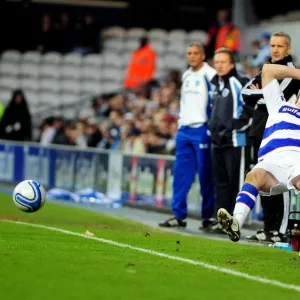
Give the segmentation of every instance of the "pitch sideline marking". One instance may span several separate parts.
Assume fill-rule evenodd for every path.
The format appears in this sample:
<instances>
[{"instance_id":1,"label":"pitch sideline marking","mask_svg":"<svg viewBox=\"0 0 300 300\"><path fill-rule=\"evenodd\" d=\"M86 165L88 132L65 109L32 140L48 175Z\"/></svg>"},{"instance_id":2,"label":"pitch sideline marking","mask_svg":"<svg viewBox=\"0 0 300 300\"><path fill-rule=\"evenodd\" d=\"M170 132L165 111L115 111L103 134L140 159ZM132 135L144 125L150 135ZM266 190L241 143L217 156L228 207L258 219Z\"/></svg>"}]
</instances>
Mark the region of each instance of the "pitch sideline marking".
<instances>
[{"instance_id":1,"label":"pitch sideline marking","mask_svg":"<svg viewBox=\"0 0 300 300\"><path fill-rule=\"evenodd\" d=\"M262 277L247 274L247 273L240 272L206 263L178 256L176 256L144 248L133 246L128 244L120 243L115 241L97 237L93 236L88 236L84 234L62 229L54 227L36 224L32 223L28 223L19 221L5 220L2 219L1 221L24 225L63 233L67 235L71 235L93 240L103 243L108 244L122 248L126 248L153 255L160 257L166 258L171 260L178 261L193 265L200 266L204 268L231 275L262 283L271 285L298 292L300 292L300 286L289 284L283 283L279 281L269 279Z\"/></svg>"}]
</instances>

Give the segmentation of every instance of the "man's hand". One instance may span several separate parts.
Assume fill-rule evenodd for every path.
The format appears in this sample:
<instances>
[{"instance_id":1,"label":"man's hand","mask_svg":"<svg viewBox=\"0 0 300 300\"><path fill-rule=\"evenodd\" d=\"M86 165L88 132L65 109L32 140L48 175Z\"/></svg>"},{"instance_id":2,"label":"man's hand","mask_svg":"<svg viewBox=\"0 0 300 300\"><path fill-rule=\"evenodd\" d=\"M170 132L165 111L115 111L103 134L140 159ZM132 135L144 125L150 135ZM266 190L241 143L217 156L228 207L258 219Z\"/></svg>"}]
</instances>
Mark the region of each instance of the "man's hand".
<instances>
[{"instance_id":1,"label":"man's hand","mask_svg":"<svg viewBox=\"0 0 300 300\"><path fill-rule=\"evenodd\" d=\"M255 90L256 89L260 89L258 84L251 84L250 87L250 89Z\"/></svg>"}]
</instances>

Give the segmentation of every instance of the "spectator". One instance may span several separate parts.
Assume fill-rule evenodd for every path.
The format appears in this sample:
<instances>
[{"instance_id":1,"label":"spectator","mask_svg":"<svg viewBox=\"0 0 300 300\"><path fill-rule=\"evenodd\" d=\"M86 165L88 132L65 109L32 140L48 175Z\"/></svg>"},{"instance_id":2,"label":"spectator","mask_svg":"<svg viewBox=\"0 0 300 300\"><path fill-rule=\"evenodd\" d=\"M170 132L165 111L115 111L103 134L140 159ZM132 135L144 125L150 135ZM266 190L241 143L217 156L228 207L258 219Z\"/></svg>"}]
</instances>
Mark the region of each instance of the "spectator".
<instances>
[{"instance_id":1,"label":"spectator","mask_svg":"<svg viewBox=\"0 0 300 300\"><path fill-rule=\"evenodd\" d=\"M85 135L86 126L85 122L79 121L77 122L76 123L76 145L81 147L83 148L87 147L87 139Z\"/></svg>"},{"instance_id":2,"label":"spectator","mask_svg":"<svg viewBox=\"0 0 300 300\"><path fill-rule=\"evenodd\" d=\"M76 131L76 125L74 122L70 121L68 121L61 129L59 136L59 138L54 140L53 143L56 144L62 145L75 146L76 144L76 140L77 136Z\"/></svg>"},{"instance_id":3,"label":"spectator","mask_svg":"<svg viewBox=\"0 0 300 300\"><path fill-rule=\"evenodd\" d=\"M132 127L129 132L126 139L125 140L123 146L121 150L128 153L135 154L144 154L146 153L146 149L143 141L141 137L141 132L137 129L134 127Z\"/></svg>"},{"instance_id":4,"label":"spectator","mask_svg":"<svg viewBox=\"0 0 300 300\"><path fill-rule=\"evenodd\" d=\"M152 48L147 38L143 37L140 41L140 47L133 52L130 62L127 69L127 73L124 82L124 87L130 90L136 90L137 88L141 88L150 83L153 78L155 72L156 66L156 53Z\"/></svg>"},{"instance_id":5,"label":"spectator","mask_svg":"<svg viewBox=\"0 0 300 300\"><path fill-rule=\"evenodd\" d=\"M65 12L63 12L60 17L60 21L57 27L57 31L58 51L64 54L70 52L71 52L74 42L74 30L70 21L70 19L69 15Z\"/></svg>"},{"instance_id":6,"label":"spectator","mask_svg":"<svg viewBox=\"0 0 300 300\"><path fill-rule=\"evenodd\" d=\"M37 30L36 28L38 25L38 19L31 0L22 0L16 12L13 10L12 15L14 16L12 24L12 28L9 32L8 37L8 43L10 43L9 39L13 39L11 44L13 48L15 47L23 52L30 50L34 50L36 47Z\"/></svg>"},{"instance_id":7,"label":"spectator","mask_svg":"<svg viewBox=\"0 0 300 300\"><path fill-rule=\"evenodd\" d=\"M245 175L245 155L244 148L247 144L246 130L250 125L250 116L244 110L244 104L241 95L242 87L248 82L248 78L238 75L236 70L233 52L229 49L225 48L220 48L215 52L214 59L214 65L217 73L211 81L212 85L213 99L212 113L209 126L211 133L213 161L213 170L216 193L216 213L219 208L224 207L231 213L233 212L236 197ZM222 232L220 226L213 226L213 232L219 233ZM215 225L219 225L216 221Z\"/></svg>"},{"instance_id":8,"label":"spectator","mask_svg":"<svg viewBox=\"0 0 300 300\"><path fill-rule=\"evenodd\" d=\"M78 40L75 46L74 51L83 55L89 54L92 53L97 53L99 49L99 43L100 29L97 25L96 23L93 15L89 13L87 13L84 18L84 20L83 24L80 24L78 29L77 32Z\"/></svg>"},{"instance_id":9,"label":"spectator","mask_svg":"<svg viewBox=\"0 0 300 300\"><path fill-rule=\"evenodd\" d=\"M53 121L53 125L55 129L55 134L53 138L52 143L57 144L63 144L64 136L65 138L64 129L65 123L64 119L60 117L55 117Z\"/></svg>"},{"instance_id":10,"label":"spectator","mask_svg":"<svg viewBox=\"0 0 300 300\"><path fill-rule=\"evenodd\" d=\"M245 73L251 78L252 78L256 75L255 74L259 72L260 68L260 66L255 66L254 61L257 57L259 52L260 46L260 41L258 40L254 40L251 44L251 54L247 55L242 61L242 65L243 64L245 69Z\"/></svg>"},{"instance_id":11,"label":"spectator","mask_svg":"<svg viewBox=\"0 0 300 300\"><path fill-rule=\"evenodd\" d=\"M103 137L103 133L98 129L97 124L96 122L90 122L87 124L86 131L86 138L87 146L90 147L97 147L97 145L101 142Z\"/></svg>"},{"instance_id":12,"label":"spectator","mask_svg":"<svg viewBox=\"0 0 300 300\"><path fill-rule=\"evenodd\" d=\"M41 133L40 144L44 146L50 145L52 142L54 138L56 131L56 130L54 126L54 118L52 117L48 117L44 122L41 127Z\"/></svg>"},{"instance_id":13,"label":"spectator","mask_svg":"<svg viewBox=\"0 0 300 300\"><path fill-rule=\"evenodd\" d=\"M13 93L12 98L5 109L2 117L0 121L0 139L19 141L31 141L32 137L32 129L31 116L26 99L22 90L15 90Z\"/></svg>"},{"instance_id":14,"label":"spectator","mask_svg":"<svg viewBox=\"0 0 300 300\"><path fill-rule=\"evenodd\" d=\"M264 63L266 63L270 58L270 41L271 35L267 32L265 32L261 34L260 45L259 43L259 48L256 55L251 58L249 58L248 63L250 67L255 68L259 68L260 70Z\"/></svg>"},{"instance_id":15,"label":"spectator","mask_svg":"<svg viewBox=\"0 0 300 300\"><path fill-rule=\"evenodd\" d=\"M209 64L212 64L212 59L214 55L214 51L221 47L225 47L231 50L234 54L237 60L240 48L240 31L229 19L229 9L221 9L217 11L216 24L209 29L208 34L208 38L205 45L206 53Z\"/></svg>"},{"instance_id":16,"label":"spectator","mask_svg":"<svg viewBox=\"0 0 300 300\"><path fill-rule=\"evenodd\" d=\"M58 43L56 31L53 25L52 19L51 18L49 14L44 14L42 18L42 21L41 28L38 35L38 50L44 53L52 51L57 51L58 49Z\"/></svg>"},{"instance_id":17,"label":"spectator","mask_svg":"<svg viewBox=\"0 0 300 300\"><path fill-rule=\"evenodd\" d=\"M210 98L209 94L210 88L210 81L217 72L204 62L205 56L202 45L196 44L187 46L186 59L191 67L182 75L182 91L180 103L180 118L178 123L180 127L176 136L176 158L174 166L173 196L172 203L172 208L174 216L160 223L159 226L164 227L186 227L187 207L187 195L194 180L196 172L199 174L202 198L202 228L208 228L211 223L210 219L213 215L214 209L214 189L212 173L210 139L208 132L207 122L210 115ZM150 147L158 146L159 142L152 135Z\"/></svg>"}]
</instances>

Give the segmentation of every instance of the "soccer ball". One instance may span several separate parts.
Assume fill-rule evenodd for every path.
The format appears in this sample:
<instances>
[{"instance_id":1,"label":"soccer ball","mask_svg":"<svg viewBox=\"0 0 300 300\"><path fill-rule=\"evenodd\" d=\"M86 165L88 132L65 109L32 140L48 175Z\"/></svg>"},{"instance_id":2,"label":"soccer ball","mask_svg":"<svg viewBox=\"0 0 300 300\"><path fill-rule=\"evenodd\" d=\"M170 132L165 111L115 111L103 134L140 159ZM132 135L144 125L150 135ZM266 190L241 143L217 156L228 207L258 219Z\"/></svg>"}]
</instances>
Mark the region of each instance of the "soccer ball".
<instances>
[{"instance_id":1,"label":"soccer ball","mask_svg":"<svg viewBox=\"0 0 300 300\"><path fill-rule=\"evenodd\" d=\"M38 210L44 205L46 198L46 194L45 190L42 185L38 182L33 180L26 180L21 182L15 187L15 188L13 192L13 200L16 206L21 210L29 213L34 212Z\"/></svg>"}]
</instances>

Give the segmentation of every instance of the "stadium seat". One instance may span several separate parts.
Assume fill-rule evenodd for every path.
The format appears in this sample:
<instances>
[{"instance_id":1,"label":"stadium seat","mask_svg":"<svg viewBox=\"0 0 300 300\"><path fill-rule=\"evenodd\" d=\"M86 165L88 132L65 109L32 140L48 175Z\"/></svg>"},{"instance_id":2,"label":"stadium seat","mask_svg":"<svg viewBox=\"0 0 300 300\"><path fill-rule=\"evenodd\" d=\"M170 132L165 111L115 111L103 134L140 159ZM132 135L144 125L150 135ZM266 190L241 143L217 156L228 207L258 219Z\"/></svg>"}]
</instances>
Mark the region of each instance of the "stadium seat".
<instances>
[{"instance_id":1,"label":"stadium seat","mask_svg":"<svg viewBox=\"0 0 300 300\"><path fill-rule=\"evenodd\" d=\"M40 91L42 92L46 92L59 93L60 91L60 81L56 79L44 78L40 80Z\"/></svg>"},{"instance_id":2,"label":"stadium seat","mask_svg":"<svg viewBox=\"0 0 300 300\"><path fill-rule=\"evenodd\" d=\"M81 77L83 80L87 80L87 79L99 81L102 79L102 74L100 68L96 67L88 66L83 66L85 67L81 68Z\"/></svg>"},{"instance_id":3,"label":"stadium seat","mask_svg":"<svg viewBox=\"0 0 300 300\"><path fill-rule=\"evenodd\" d=\"M107 93L122 92L120 91L124 88L123 87L120 83L114 82L107 82L103 87L103 91L101 92L106 93Z\"/></svg>"},{"instance_id":4,"label":"stadium seat","mask_svg":"<svg viewBox=\"0 0 300 300\"><path fill-rule=\"evenodd\" d=\"M82 108L82 110L80 110L79 114L79 118L86 118L93 117L95 114L94 110L90 107L88 108L87 106L86 108Z\"/></svg>"},{"instance_id":5,"label":"stadium seat","mask_svg":"<svg viewBox=\"0 0 300 300\"><path fill-rule=\"evenodd\" d=\"M3 76L18 76L19 74L20 69L20 65L15 63L9 62L1 62L0 67L0 74Z\"/></svg>"},{"instance_id":6,"label":"stadium seat","mask_svg":"<svg viewBox=\"0 0 300 300\"><path fill-rule=\"evenodd\" d=\"M106 68L106 66L118 67L122 67L123 63L123 59L122 56L121 56L115 52L109 51L111 52L106 51L105 53L104 51L102 58L103 56L103 64Z\"/></svg>"},{"instance_id":7,"label":"stadium seat","mask_svg":"<svg viewBox=\"0 0 300 300\"><path fill-rule=\"evenodd\" d=\"M0 101L4 104L6 105L11 99L12 95L12 92L10 90L4 89L0 89Z\"/></svg>"},{"instance_id":8,"label":"stadium seat","mask_svg":"<svg viewBox=\"0 0 300 300\"><path fill-rule=\"evenodd\" d=\"M124 52L122 55L123 67L126 67L126 69L130 61L132 54L132 52L130 51L128 52Z\"/></svg>"},{"instance_id":9,"label":"stadium seat","mask_svg":"<svg viewBox=\"0 0 300 300\"><path fill-rule=\"evenodd\" d=\"M86 80L81 83L81 95L89 95L96 96L100 95L103 91L103 88L100 82L95 80Z\"/></svg>"},{"instance_id":10,"label":"stadium seat","mask_svg":"<svg viewBox=\"0 0 300 300\"><path fill-rule=\"evenodd\" d=\"M141 27L130 27L126 32L125 38L126 37L128 39L136 39L138 40L143 37L147 36L147 30Z\"/></svg>"},{"instance_id":11,"label":"stadium seat","mask_svg":"<svg viewBox=\"0 0 300 300\"><path fill-rule=\"evenodd\" d=\"M41 103L41 100L38 93L31 91L24 90L24 95L25 93L26 100L31 108L32 107L35 105L37 105Z\"/></svg>"},{"instance_id":12,"label":"stadium seat","mask_svg":"<svg viewBox=\"0 0 300 300\"><path fill-rule=\"evenodd\" d=\"M21 88L26 91L34 92L38 92L40 87L40 80L37 78L32 77L32 78L25 77L21 79L20 84Z\"/></svg>"},{"instance_id":13,"label":"stadium seat","mask_svg":"<svg viewBox=\"0 0 300 300\"><path fill-rule=\"evenodd\" d=\"M151 43L152 48L154 49L158 56L159 55L164 55L166 51L166 45L164 41L157 40L153 40Z\"/></svg>"},{"instance_id":14,"label":"stadium seat","mask_svg":"<svg viewBox=\"0 0 300 300\"><path fill-rule=\"evenodd\" d=\"M0 88L4 90L14 90L21 87L20 86L20 85L18 77L11 77L5 76L0 78Z\"/></svg>"},{"instance_id":15,"label":"stadium seat","mask_svg":"<svg viewBox=\"0 0 300 300\"><path fill-rule=\"evenodd\" d=\"M126 32L125 28L118 26L115 26L107 28L102 31L102 35L103 37L108 39L111 38L116 38L114 37L123 38L125 36Z\"/></svg>"},{"instance_id":16,"label":"stadium seat","mask_svg":"<svg viewBox=\"0 0 300 300\"><path fill-rule=\"evenodd\" d=\"M78 80L64 79L66 80L61 80L61 92L66 94L67 93L71 94L72 95L79 95L80 91L80 82Z\"/></svg>"},{"instance_id":17,"label":"stadium seat","mask_svg":"<svg viewBox=\"0 0 300 300\"><path fill-rule=\"evenodd\" d=\"M178 40L180 41L170 41L167 46L166 53L164 54L168 55L173 54L180 56L181 56L181 59L185 59L184 58L186 51L187 44L185 42Z\"/></svg>"},{"instance_id":18,"label":"stadium seat","mask_svg":"<svg viewBox=\"0 0 300 300\"><path fill-rule=\"evenodd\" d=\"M61 54L57 52L47 52L49 53L45 53L42 57L42 63L47 65L48 64L57 65L61 63L62 58L62 54Z\"/></svg>"},{"instance_id":19,"label":"stadium seat","mask_svg":"<svg viewBox=\"0 0 300 300\"><path fill-rule=\"evenodd\" d=\"M168 41L171 42L186 42L188 35L186 31L182 29L174 29L170 31L168 35Z\"/></svg>"},{"instance_id":20,"label":"stadium seat","mask_svg":"<svg viewBox=\"0 0 300 300\"><path fill-rule=\"evenodd\" d=\"M59 66L51 64L46 64L41 66L40 71L41 76L45 78L60 78L61 74L60 75L60 70Z\"/></svg>"},{"instance_id":21,"label":"stadium seat","mask_svg":"<svg viewBox=\"0 0 300 300\"><path fill-rule=\"evenodd\" d=\"M60 104L60 97L58 93L50 92L41 92L39 95L39 96L40 101L38 102L44 106L48 106L49 108L54 106Z\"/></svg>"},{"instance_id":22,"label":"stadium seat","mask_svg":"<svg viewBox=\"0 0 300 300\"><path fill-rule=\"evenodd\" d=\"M64 66L60 68L60 73L62 78L76 79L78 80L81 76L81 71L80 67L78 67L74 65L64 65Z\"/></svg>"},{"instance_id":23,"label":"stadium seat","mask_svg":"<svg viewBox=\"0 0 300 300\"><path fill-rule=\"evenodd\" d=\"M23 54L21 59L23 63L32 63L39 64L41 60L41 54L37 51L28 51Z\"/></svg>"},{"instance_id":24,"label":"stadium seat","mask_svg":"<svg viewBox=\"0 0 300 300\"><path fill-rule=\"evenodd\" d=\"M156 40L165 41L167 40L168 33L165 29L157 28L153 28L148 31L148 37L150 41Z\"/></svg>"},{"instance_id":25,"label":"stadium seat","mask_svg":"<svg viewBox=\"0 0 300 300\"><path fill-rule=\"evenodd\" d=\"M1 57L1 61L12 62L18 63L19 62L21 57L21 53L19 51L15 50L6 50L6 51L2 53Z\"/></svg>"},{"instance_id":26,"label":"stadium seat","mask_svg":"<svg viewBox=\"0 0 300 300\"><path fill-rule=\"evenodd\" d=\"M75 104L79 102L80 101L80 97L77 95L66 93L62 93L60 96L60 103L63 105L71 104ZM70 111L70 108L69 109Z\"/></svg>"},{"instance_id":27,"label":"stadium seat","mask_svg":"<svg viewBox=\"0 0 300 300\"><path fill-rule=\"evenodd\" d=\"M76 109L72 110L69 109L71 108L66 108L64 109L63 110L64 118L68 120L77 120L78 118L78 113Z\"/></svg>"},{"instance_id":28,"label":"stadium seat","mask_svg":"<svg viewBox=\"0 0 300 300\"><path fill-rule=\"evenodd\" d=\"M86 67L87 66L91 66L100 68L102 64L102 55L98 54L89 54L84 56L83 55L82 62L82 66Z\"/></svg>"},{"instance_id":29,"label":"stadium seat","mask_svg":"<svg viewBox=\"0 0 300 300\"><path fill-rule=\"evenodd\" d=\"M124 73L120 70L122 69L118 68L107 67L102 69L102 77L103 81L116 82L122 82L124 79Z\"/></svg>"},{"instance_id":30,"label":"stadium seat","mask_svg":"<svg viewBox=\"0 0 300 300\"><path fill-rule=\"evenodd\" d=\"M118 38L112 38L114 39L105 40L103 44L103 50L106 51L113 50L111 51L120 52L124 50L125 45L123 40Z\"/></svg>"},{"instance_id":31,"label":"stadium seat","mask_svg":"<svg viewBox=\"0 0 300 300\"><path fill-rule=\"evenodd\" d=\"M188 33L188 43L198 43L202 44L206 43L208 35L206 31L200 30L194 30Z\"/></svg>"},{"instance_id":32,"label":"stadium seat","mask_svg":"<svg viewBox=\"0 0 300 300\"><path fill-rule=\"evenodd\" d=\"M186 69L186 62L181 56L177 55L167 55L164 60L165 60L165 67L170 70L176 70L181 71L185 69Z\"/></svg>"},{"instance_id":33,"label":"stadium seat","mask_svg":"<svg viewBox=\"0 0 300 300\"><path fill-rule=\"evenodd\" d=\"M139 40L129 40L131 39L124 41L124 50L125 52L129 52L132 51L130 52L137 50L139 46L140 45Z\"/></svg>"},{"instance_id":34,"label":"stadium seat","mask_svg":"<svg viewBox=\"0 0 300 300\"><path fill-rule=\"evenodd\" d=\"M65 54L63 57L63 61L64 65L69 65L80 66L82 61L82 56L80 54L72 52L72 53Z\"/></svg>"},{"instance_id":35,"label":"stadium seat","mask_svg":"<svg viewBox=\"0 0 300 300\"><path fill-rule=\"evenodd\" d=\"M164 56L159 56L156 61L156 69L160 70L164 70L162 69L166 68L166 66Z\"/></svg>"},{"instance_id":36,"label":"stadium seat","mask_svg":"<svg viewBox=\"0 0 300 300\"><path fill-rule=\"evenodd\" d=\"M29 63L25 62L26 63L22 63L20 67L20 75L24 77L38 77L40 74L40 70L39 65L33 63Z\"/></svg>"}]
</instances>

